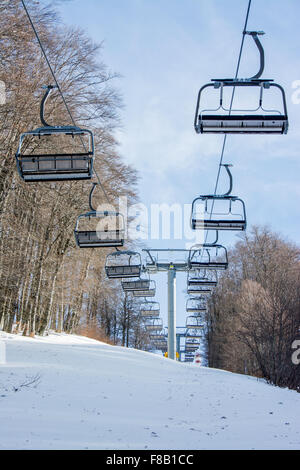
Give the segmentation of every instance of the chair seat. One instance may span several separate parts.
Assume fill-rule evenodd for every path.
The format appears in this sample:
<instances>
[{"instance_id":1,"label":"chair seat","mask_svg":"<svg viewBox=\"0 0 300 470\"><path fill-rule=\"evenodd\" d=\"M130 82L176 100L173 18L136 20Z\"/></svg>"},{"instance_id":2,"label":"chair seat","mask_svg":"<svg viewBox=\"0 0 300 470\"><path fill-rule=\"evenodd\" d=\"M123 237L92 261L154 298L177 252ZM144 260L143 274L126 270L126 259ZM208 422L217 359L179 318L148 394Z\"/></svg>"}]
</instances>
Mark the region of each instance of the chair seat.
<instances>
[{"instance_id":1,"label":"chair seat","mask_svg":"<svg viewBox=\"0 0 300 470\"><path fill-rule=\"evenodd\" d=\"M123 278L138 277L140 274L140 266L138 265L134 265L130 266L108 266L105 268L106 272L108 278Z\"/></svg>"},{"instance_id":2,"label":"chair seat","mask_svg":"<svg viewBox=\"0 0 300 470\"><path fill-rule=\"evenodd\" d=\"M70 155L62 154L36 155L17 155L17 162L19 173L25 181L56 181L76 179L91 179L92 175L92 156L88 153L83 153L81 154L74 154Z\"/></svg>"},{"instance_id":3,"label":"chair seat","mask_svg":"<svg viewBox=\"0 0 300 470\"><path fill-rule=\"evenodd\" d=\"M157 310L148 310L144 309L146 310L141 310L140 312L141 316L150 317L159 317L159 313L161 313Z\"/></svg>"},{"instance_id":4,"label":"chair seat","mask_svg":"<svg viewBox=\"0 0 300 470\"><path fill-rule=\"evenodd\" d=\"M188 286L191 287L195 286L202 287L214 287L218 284L217 283L216 281L204 280L206 281L196 280L191 279L189 280L188 281Z\"/></svg>"},{"instance_id":5,"label":"chair seat","mask_svg":"<svg viewBox=\"0 0 300 470\"><path fill-rule=\"evenodd\" d=\"M199 122L201 133L264 133L271 134L269 133L282 134L287 133L288 123L288 119L286 115L257 115L254 114L250 115L199 115Z\"/></svg>"},{"instance_id":6,"label":"chair seat","mask_svg":"<svg viewBox=\"0 0 300 470\"><path fill-rule=\"evenodd\" d=\"M140 280L138 281L134 281L122 282L122 287L124 291L135 291L139 290L144 291L149 290L150 281L148 280Z\"/></svg>"},{"instance_id":7,"label":"chair seat","mask_svg":"<svg viewBox=\"0 0 300 470\"><path fill-rule=\"evenodd\" d=\"M227 269L228 265L228 263L226 262L199 262L195 261L190 263L191 268L196 268L215 269L219 269L223 270Z\"/></svg>"},{"instance_id":8,"label":"chair seat","mask_svg":"<svg viewBox=\"0 0 300 470\"><path fill-rule=\"evenodd\" d=\"M195 229L201 229L201 228L205 229L234 230L240 230L242 231L246 229L246 221L244 220L227 220L199 219L192 219L192 228Z\"/></svg>"},{"instance_id":9,"label":"chair seat","mask_svg":"<svg viewBox=\"0 0 300 470\"><path fill-rule=\"evenodd\" d=\"M155 289L147 289L145 290L136 290L132 291L134 297L154 297L155 295Z\"/></svg>"},{"instance_id":10,"label":"chair seat","mask_svg":"<svg viewBox=\"0 0 300 470\"><path fill-rule=\"evenodd\" d=\"M76 241L78 246L82 248L103 247L108 247L123 246L124 242L124 235L122 231L117 231L112 231L101 232L93 231L76 231L75 234Z\"/></svg>"}]
</instances>

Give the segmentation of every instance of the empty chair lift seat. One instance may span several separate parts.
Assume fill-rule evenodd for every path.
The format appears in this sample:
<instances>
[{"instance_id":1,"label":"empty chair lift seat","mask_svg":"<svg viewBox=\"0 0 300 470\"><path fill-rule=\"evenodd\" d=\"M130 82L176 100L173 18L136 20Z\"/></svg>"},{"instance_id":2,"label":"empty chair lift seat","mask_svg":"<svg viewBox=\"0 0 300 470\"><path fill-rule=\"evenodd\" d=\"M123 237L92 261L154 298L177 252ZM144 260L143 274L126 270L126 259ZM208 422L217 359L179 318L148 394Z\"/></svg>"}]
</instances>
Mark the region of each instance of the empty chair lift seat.
<instances>
[{"instance_id":1,"label":"empty chair lift seat","mask_svg":"<svg viewBox=\"0 0 300 470\"><path fill-rule=\"evenodd\" d=\"M193 299L188 299L186 305L186 312L189 313L197 314L204 313L207 311L207 304L205 299L201 298L191 298Z\"/></svg>"},{"instance_id":2,"label":"empty chair lift seat","mask_svg":"<svg viewBox=\"0 0 300 470\"><path fill-rule=\"evenodd\" d=\"M258 134L287 134L287 115L204 115L199 116L200 133L222 133L227 134L229 133L234 134L234 133L238 134L245 133L249 134L253 133Z\"/></svg>"},{"instance_id":3,"label":"empty chair lift seat","mask_svg":"<svg viewBox=\"0 0 300 470\"><path fill-rule=\"evenodd\" d=\"M142 304L140 308L140 313L142 317L159 317L160 313L160 306L158 302L150 302L150 301Z\"/></svg>"},{"instance_id":4,"label":"empty chair lift seat","mask_svg":"<svg viewBox=\"0 0 300 470\"><path fill-rule=\"evenodd\" d=\"M188 287L214 287L217 285L217 281L213 279L205 278L193 277L189 277L188 280Z\"/></svg>"},{"instance_id":5,"label":"empty chair lift seat","mask_svg":"<svg viewBox=\"0 0 300 470\"><path fill-rule=\"evenodd\" d=\"M242 199L235 196L225 196L208 195L204 196L200 196L193 201L192 206L191 226L193 230L197 229L212 230L244 231L247 225L245 205ZM198 203L201 210L197 210Z\"/></svg>"},{"instance_id":6,"label":"empty chair lift seat","mask_svg":"<svg viewBox=\"0 0 300 470\"><path fill-rule=\"evenodd\" d=\"M194 126L197 133L246 134L286 134L288 130L288 119L285 93L282 87L271 80L267 79L214 79L212 82L205 85L199 91L194 122ZM259 102L258 106L252 109L243 111L242 110L226 109L223 105L223 91L224 87L258 87L260 91ZM220 90L220 98L218 110L200 110L200 104L202 92L209 87ZM267 110L263 108L263 92L274 87L280 90L283 111L275 110Z\"/></svg>"},{"instance_id":7,"label":"empty chair lift seat","mask_svg":"<svg viewBox=\"0 0 300 470\"><path fill-rule=\"evenodd\" d=\"M78 217L74 232L76 243L80 248L111 247L119 247L123 246L124 242L125 233L123 216L118 213L112 212L102 212L92 211L88 213L83 214ZM104 229L104 222L108 225Z\"/></svg>"},{"instance_id":8,"label":"empty chair lift seat","mask_svg":"<svg viewBox=\"0 0 300 470\"><path fill-rule=\"evenodd\" d=\"M156 331L157 332L163 330L163 323L162 319L158 318L154 318L152 319L147 321L147 322L145 325L146 330L150 332L152 331Z\"/></svg>"},{"instance_id":9,"label":"empty chair lift seat","mask_svg":"<svg viewBox=\"0 0 300 470\"><path fill-rule=\"evenodd\" d=\"M189 329L201 329L205 327L204 323L202 319L196 316L188 316L186 320L186 328Z\"/></svg>"},{"instance_id":10,"label":"empty chair lift seat","mask_svg":"<svg viewBox=\"0 0 300 470\"><path fill-rule=\"evenodd\" d=\"M196 295L209 294L213 291L213 287L207 286L193 286L187 288L187 293L190 295Z\"/></svg>"},{"instance_id":11,"label":"empty chair lift seat","mask_svg":"<svg viewBox=\"0 0 300 470\"><path fill-rule=\"evenodd\" d=\"M122 281L122 286L123 290L128 292L137 291L145 291L149 290L150 284L150 280L148 279L137 279L139 280L129 281Z\"/></svg>"},{"instance_id":12,"label":"empty chair lift seat","mask_svg":"<svg viewBox=\"0 0 300 470\"><path fill-rule=\"evenodd\" d=\"M217 270L226 270L228 267L228 259L227 250L224 246L217 244L205 244L199 249L191 248L188 262L189 264L189 269L194 269Z\"/></svg>"},{"instance_id":13,"label":"empty chair lift seat","mask_svg":"<svg viewBox=\"0 0 300 470\"><path fill-rule=\"evenodd\" d=\"M154 297L156 292L156 286L155 281L151 280L150 280L148 285L146 288L134 289L132 292L134 297Z\"/></svg>"},{"instance_id":14,"label":"empty chair lift seat","mask_svg":"<svg viewBox=\"0 0 300 470\"><path fill-rule=\"evenodd\" d=\"M45 94L41 101L40 110L40 117L42 126L34 130L25 132L20 136L18 148L16 154L16 160L18 172L23 180L28 182L74 180L83 180L90 179L93 175L94 143L93 133L87 129L83 129L75 125L69 126L56 126L50 125L45 121L44 114L45 104L52 90L57 87L48 85Z\"/></svg>"},{"instance_id":15,"label":"empty chair lift seat","mask_svg":"<svg viewBox=\"0 0 300 470\"><path fill-rule=\"evenodd\" d=\"M141 272L141 258L139 253L131 251L119 251L109 254L106 258L105 271L108 278L113 279L132 278L139 277Z\"/></svg>"}]
</instances>

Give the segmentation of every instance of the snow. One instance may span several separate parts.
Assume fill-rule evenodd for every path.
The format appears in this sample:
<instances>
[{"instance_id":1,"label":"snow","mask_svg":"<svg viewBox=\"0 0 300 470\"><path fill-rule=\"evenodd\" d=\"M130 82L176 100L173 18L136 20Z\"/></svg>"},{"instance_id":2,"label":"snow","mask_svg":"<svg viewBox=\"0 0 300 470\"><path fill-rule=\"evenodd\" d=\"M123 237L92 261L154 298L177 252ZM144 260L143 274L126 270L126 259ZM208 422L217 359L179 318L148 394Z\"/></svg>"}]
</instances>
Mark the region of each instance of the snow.
<instances>
[{"instance_id":1,"label":"snow","mask_svg":"<svg viewBox=\"0 0 300 470\"><path fill-rule=\"evenodd\" d=\"M105 344L88 338L63 334L52 334L46 337L30 338L0 333L0 340L6 344L6 364L0 364L0 449L96 449L133 450L246 449L300 449L299 393L275 387L255 378L214 369L205 368L193 363L179 363L155 354Z\"/></svg>"}]
</instances>

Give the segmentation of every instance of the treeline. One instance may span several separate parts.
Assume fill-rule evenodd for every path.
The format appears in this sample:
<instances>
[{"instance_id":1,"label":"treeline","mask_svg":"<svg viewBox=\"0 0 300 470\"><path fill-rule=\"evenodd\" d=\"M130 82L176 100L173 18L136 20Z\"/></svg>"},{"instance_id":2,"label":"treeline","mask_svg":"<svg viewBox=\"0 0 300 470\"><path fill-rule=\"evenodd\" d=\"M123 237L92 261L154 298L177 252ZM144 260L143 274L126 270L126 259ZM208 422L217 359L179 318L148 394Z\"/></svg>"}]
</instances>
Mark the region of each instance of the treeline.
<instances>
[{"instance_id":1,"label":"treeline","mask_svg":"<svg viewBox=\"0 0 300 470\"><path fill-rule=\"evenodd\" d=\"M300 366L292 362L292 346L295 340L300 338L300 248L264 227L254 227L248 234L243 236L229 253L230 261L228 271L222 276L212 297L208 319L208 362L211 367L220 368L239 373L243 373L267 379L271 383L300 391Z\"/></svg>"},{"instance_id":2,"label":"treeline","mask_svg":"<svg viewBox=\"0 0 300 470\"><path fill-rule=\"evenodd\" d=\"M134 345L142 340L136 313L137 307L126 305L120 285L106 280L104 270L105 257L109 250L81 250L75 246L73 230L78 215L88 210L88 199L91 182L36 183L25 184L17 174L14 155L18 146L19 137L22 132L39 127L39 107L44 85L53 84L53 79L19 0L12 0L0 6L0 79L6 84L6 104L0 106L0 327L5 332L17 331L26 335L43 334L51 328L57 331L74 332L83 323L87 329L99 329L114 342ZM77 125L91 129L94 133L96 148L95 169L101 178L102 184L111 203L116 204L120 196L127 196L129 204L137 200L136 184L138 176L133 168L123 163L112 131L119 125L119 110L122 104L118 93L113 84L115 76L101 60L101 46L94 44L79 28L70 28L61 23L55 11L50 7L44 7L32 0L26 3L72 114ZM59 93L55 91L48 100L46 108L46 119L50 124L63 125L72 123ZM107 202L99 187L95 191L94 206Z\"/></svg>"}]
</instances>

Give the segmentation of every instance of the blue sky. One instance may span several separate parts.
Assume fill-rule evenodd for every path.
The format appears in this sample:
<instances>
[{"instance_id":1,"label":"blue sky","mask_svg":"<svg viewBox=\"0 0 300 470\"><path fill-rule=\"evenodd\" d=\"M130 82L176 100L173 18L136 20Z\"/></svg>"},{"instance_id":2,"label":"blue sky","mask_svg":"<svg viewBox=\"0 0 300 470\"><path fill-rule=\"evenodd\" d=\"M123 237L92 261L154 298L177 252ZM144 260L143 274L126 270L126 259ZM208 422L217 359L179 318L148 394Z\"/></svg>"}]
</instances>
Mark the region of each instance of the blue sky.
<instances>
[{"instance_id":1,"label":"blue sky","mask_svg":"<svg viewBox=\"0 0 300 470\"><path fill-rule=\"evenodd\" d=\"M151 203L190 204L196 195L213 192L215 183L223 138L219 136L197 135L192 127L197 94L200 87L214 78L234 76L248 0L123 0L73 0L58 6L64 23L81 26L95 42L104 41L102 58L110 69L122 75L114 82L121 92L125 106L121 114L123 126L117 133L121 153L125 161L136 167L140 175L140 200L149 207ZM297 0L253 0L248 25L248 30L263 30L267 33L262 39L266 55L265 77L273 79L285 88L290 122L289 133L285 136L228 136L224 162L233 163L234 187L233 193L245 200L249 227L254 224L266 224L295 242L300 243L299 199L300 193L299 177L300 171L299 147L300 141L300 104L293 104L293 82L300 79L300 37L298 33L300 5ZM251 38L246 37L239 77L253 76L258 68L258 55ZM178 324L184 324L185 276L178 275L177 295L178 303ZM156 279L158 287L158 298L161 302L164 321L166 317L166 275L158 275ZM148 247L184 248L185 240L149 240ZM220 235L220 242L228 246L236 241L235 233ZM220 190L226 185L226 180L221 177Z\"/></svg>"}]
</instances>

